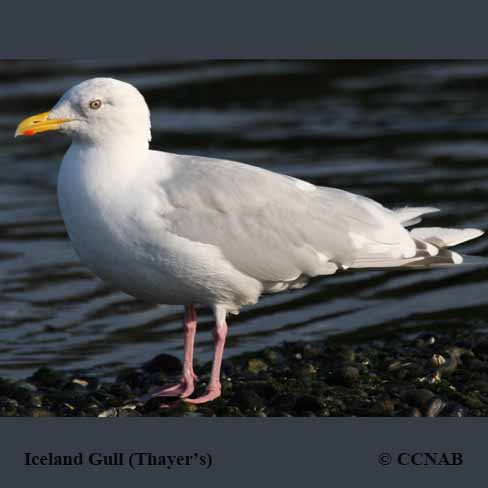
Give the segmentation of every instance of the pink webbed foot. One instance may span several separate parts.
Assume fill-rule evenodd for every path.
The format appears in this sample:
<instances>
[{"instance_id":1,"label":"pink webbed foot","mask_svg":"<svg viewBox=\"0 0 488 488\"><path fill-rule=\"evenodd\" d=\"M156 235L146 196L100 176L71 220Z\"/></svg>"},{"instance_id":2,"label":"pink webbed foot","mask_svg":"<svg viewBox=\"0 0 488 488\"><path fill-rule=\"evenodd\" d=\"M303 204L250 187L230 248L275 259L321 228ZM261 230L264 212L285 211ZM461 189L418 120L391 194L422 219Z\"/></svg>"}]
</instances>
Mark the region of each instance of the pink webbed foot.
<instances>
[{"instance_id":1,"label":"pink webbed foot","mask_svg":"<svg viewBox=\"0 0 488 488\"><path fill-rule=\"evenodd\" d=\"M161 387L157 387L153 389L148 393L147 397L151 398L158 397L176 397L185 398L189 396L193 393L195 386L195 382L197 378L195 374L191 373L182 378L178 383L171 385Z\"/></svg>"},{"instance_id":2,"label":"pink webbed foot","mask_svg":"<svg viewBox=\"0 0 488 488\"><path fill-rule=\"evenodd\" d=\"M217 307L215 311L216 319L216 326L214 334L215 342L214 358L209 383L206 394L200 397L194 398L185 398L184 401L190 404L202 404L216 399L221 396L221 392L220 373L224 348L227 332L227 325L225 321L225 310Z\"/></svg>"},{"instance_id":3,"label":"pink webbed foot","mask_svg":"<svg viewBox=\"0 0 488 488\"><path fill-rule=\"evenodd\" d=\"M184 398L184 402L191 404L202 404L216 399L221 396L221 388L220 383L219 385L209 386L205 395L195 398Z\"/></svg>"},{"instance_id":4,"label":"pink webbed foot","mask_svg":"<svg viewBox=\"0 0 488 488\"><path fill-rule=\"evenodd\" d=\"M148 394L138 399L140 401L145 402L154 397L176 397L185 398L191 395L194 390L194 385L197 378L193 371L193 353L194 341L197 323L197 317L194 305L185 306L184 329L184 355L183 374L180 381L176 384L153 388Z\"/></svg>"},{"instance_id":5,"label":"pink webbed foot","mask_svg":"<svg viewBox=\"0 0 488 488\"><path fill-rule=\"evenodd\" d=\"M149 392L149 396L152 398L157 397L179 397L184 398L191 395L194 390L194 385L185 382L181 382L176 384L167 386L161 388L157 388Z\"/></svg>"}]
</instances>

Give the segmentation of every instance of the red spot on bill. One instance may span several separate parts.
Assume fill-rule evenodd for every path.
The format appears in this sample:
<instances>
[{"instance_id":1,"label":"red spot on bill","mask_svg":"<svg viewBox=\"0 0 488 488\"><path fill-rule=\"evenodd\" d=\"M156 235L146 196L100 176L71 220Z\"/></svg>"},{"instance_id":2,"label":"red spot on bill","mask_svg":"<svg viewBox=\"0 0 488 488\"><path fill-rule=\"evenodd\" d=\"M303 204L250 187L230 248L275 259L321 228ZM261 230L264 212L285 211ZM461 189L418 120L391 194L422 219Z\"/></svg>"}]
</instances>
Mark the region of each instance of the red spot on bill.
<instances>
[{"instance_id":1,"label":"red spot on bill","mask_svg":"<svg viewBox=\"0 0 488 488\"><path fill-rule=\"evenodd\" d=\"M23 131L23 135L27 136L31 136L35 134L35 131L31 129L30 129Z\"/></svg>"}]
</instances>

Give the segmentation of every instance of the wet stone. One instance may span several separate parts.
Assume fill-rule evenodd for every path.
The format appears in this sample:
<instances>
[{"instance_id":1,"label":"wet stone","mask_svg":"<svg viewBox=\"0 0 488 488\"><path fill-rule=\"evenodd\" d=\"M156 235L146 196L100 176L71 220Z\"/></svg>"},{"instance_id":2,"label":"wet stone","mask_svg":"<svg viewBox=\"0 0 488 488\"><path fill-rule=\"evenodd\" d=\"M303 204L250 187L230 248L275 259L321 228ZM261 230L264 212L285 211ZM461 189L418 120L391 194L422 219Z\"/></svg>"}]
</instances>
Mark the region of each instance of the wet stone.
<instances>
[{"instance_id":1,"label":"wet stone","mask_svg":"<svg viewBox=\"0 0 488 488\"><path fill-rule=\"evenodd\" d=\"M278 388L272 383L268 381L255 381L253 382L246 382L245 387L246 389L250 389L256 392L261 398L268 399L272 398L278 394Z\"/></svg>"},{"instance_id":2,"label":"wet stone","mask_svg":"<svg viewBox=\"0 0 488 488\"><path fill-rule=\"evenodd\" d=\"M16 383L12 388L10 393L10 397L18 401L19 403L24 404L31 405L33 401L34 397L34 392L30 389L24 388L21 383Z\"/></svg>"},{"instance_id":3,"label":"wet stone","mask_svg":"<svg viewBox=\"0 0 488 488\"><path fill-rule=\"evenodd\" d=\"M379 401L375 402L369 410L368 414L372 416L393 416L395 408L393 401L390 399L379 400Z\"/></svg>"},{"instance_id":4,"label":"wet stone","mask_svg":"<svg viewBox=\"0 0 488 488\"><path fill-rule=\"evenodd\" d=\"M400 370L402 367L402 362L397 360L392 362L387 366L388 371L392 371L391 372Z\"/></svg>"},{"instance_id":5,"label":"wet stone","mask_svg":"<svg viewBox=\"0 0 488 488\"><path fill-rule=\"evenodd\" d=\"M30 399L29 406L36 407L41 407L43 404L43 398L44 398L42 394L34 394Z\"/></svg>"},{"instance_id":6,"label":"wet stone","mask_svg":"<svg viewBox=\"0 0 488 488\"><path fill-rule=\"evenodd\" d=\"M359 369L353 366L341 366L335 370L332 376L333 380L338 383L348 386L351 386L358 382L360 377Z\"/></svg>"},{"instance_id":7,"label":"wet stone","mask_svg":"<svg viewBox=\"0 0 488 488\"><path fill-rule=\"evenodd\" d=\"M140 417L144 415L138 411L131 411L126 413L125 412L120 416L131 417Z\"/></svg>"},{"instance_id":8,"label":"wet stone","mask_svg":"<svg viewBox=\"0 0 488 488\"><path fill-rule=\"evenodd\" d=\"M91 416L98 416L99 413L103 410L100 404L96 402L88 400L84 403L84 404L80 406L81 411L85 413L86 415Z\"/></svg>"},{"instance_id":9,"label":"wet stone","mask_svg":"<svg viewBox=\"0 0 488 488\"><path fill-rule=\"evenodd\" d=\"M302 414L306 412L318 412L323 406L317 397L309 395L303 395L296 399L294 408L297 413Z\"/></svg>"},{"instance_id":10,"label":"wet stone","mask_svg":"<svg viewBox=\"0 0 488 488\"><path fill-rule=\"evenodd\" d=\"M120 372L115 381L119 383L124 383L128 384L131 388L140 387L144 382L146 375L143 370L131 368L126 368Z\"/></svg>"},{"instance_id":11,"label":"wet stone","mask_svg":"<svg viewBox=\"0 0 488 488\"><path fill-rule=\"evenodd\" d=\"M37 391L38 389L35 385L26 381L19 381L14 384L14 387L18 389L19 388L26 390L32 393Z\"/></svg>"},{"instance_id":12,"label":"wet stone","mask_svg":"<svg viewBox=\"0 0 488 488\"><path fill-rule=\"evenodd\" d=\"M455 372L457 368L461 362L460 358L461 354L461 350L458 348L452 348L449 352L449 357L443 364L439 366L439 371L443 376L447 376Z\"/></svg>"},{"instance_id":13,"label":"wet stone","mask_svg":"<svg viewBox=\"0 0 488 488\"><path fill-rule=\"evenodd\" d=\"M64 398L68 398L72 397L73 398L82 397L86 395L87 391L86 387L84 387L78 384L73 382L69 382L62 390L62 394Z\"/></svg>"},{"instance_id":14,"label":"wet stone","mask_svg":"<svg viewBox=\"0 0 488 488\"><path fill-rule=\"evenodd\" d=\"M225 377L230 377L234 376L235 372L235 368L233 363L232 362L228 360L224 360L222 363L222 375Z\"/></svg>"},{"instance_id":15,"label":"wet stone","mask_svg":"<svg viewBox=\"0 0 488 488\"><path fill-rule=\"evenodd\" d=\"M119 410L115 408L111 408L106 410L105 410L98 415L98 417L102 418L113 417L117 417L119 416L118 411Z\"/></svg>"},{"instance_id":16,"label":"wet stone","mask_svg":"<svg viewBox=\"0 0 488 488\"><path fill-rule=\"evenodd\" d=\"M256 375L262 372L264 372L268 370L268 366L266 362L263 360L259 358L253 358L248 360L247 367L247 371L251 373Z\"/></svg>"},{"instance_id":17,"label":"wet stone","mask_svg":"<svg viewBox=\"0 0 488 488\"><path fill-rule=\"evenodd\" d=\"M277 411L285 412L289 412L293 410L295 406L296 400L295 395L288 393L283 393L274 398L272 404Z\"/></svg>"},{"instance_id":18,"label":"wet stone","mask_svg":"<svg viewBox=\"0 0 488 488\"><path fill-rule=\"evenodd\" d=\"M479 340L478 340L476 344L474 345L473 350L475 354L481 354L488 355L488 338L484 338Z\"/></svg>"},{"instance_id":19,"label":"wet stone","mask_svg":"<svg viewBox=\"0 0 488 488\"><path fill-rule=\"evenodd\" d=\"M38 408L35 408L31 409L23 415L34 417L51 417L55 415L51 412L45 409Z\"/></svg>"},{"instance_id":20,"label":"wet stone","mask_svg":"<svg viewBox=\"0 0 488 488\"><path fill-rule=\"evenodd\" d=\"M160 354L144 364L143 369L151 373L156 372L162 371L168 374L176 374L181 373L182 368L182 364L180 359L172 355L162 353L164 354Z\"/></svg>"},{"instance_id":21,"label":"wet stone","mask_svg":"<svg viewBox=\"0 0 488 488\"><path fill-rule=\"evenodd\" d=\"M299 368L297 372L297 376L306 379L308 379L316 374L318 370L317 369L314 365L310 363L305 363L307 364L304 364Z\"/></svg>"},{"instance_id":22,"label":"wet stone","mask_svg":"<svg viewBox=\"0 0 488 488\"><path fill-rule=\"evenodd\" d=\"M434 367L439 367L445 364L446 363L446 359L440 354L434 354L431 359L431 362Z\"/></svg>"},{"instance_id":23,"label":"wet stone","mask_svg":"<svg viewBox=\"0 0 488 488\"><path fill-rule=\"evenodd\" d=\"M41 367L35 372L31 378L34 383L47 387L59 387L63 385L67 382L66 376L62 373L47 367Z\"/></svg>"},{"instance_id":24,"label":"wet stone","mask_svg":"<svg viewBox=\"0 0 488 488\"><path fill-rule=\"evenodd\" d=\"M12 382L11 381L6 379L0 378L0 395L5 395L10 391L12 386Z\"/></svg>"},{"instance_id":25,"label":"wet stone","mask_svg":"<svg viewBox=\"0 0 488 488\"><path fill-rule=\"evenodd\" d=\"M410 408L412 409L407 409L404 414L405 416L410 417L422 417L422 415L421 411L417 408Z\"/></svg>"},{"instance_id":26,"label":"wet stone","mask_svg":"<svg viewBox=\"0 0 488 488\"><path fill-rule=\"evenodd\" d=\"M303 350L303 357L306 359L314 359L320 357L321 353L321 351L319 347L313 344L309 343L310 344L305 344Z\"/></svg>"},{"instance_id":27,"label":"wet stone","mask_svg":"<svg viewBox=\"0 0 488 488\"><path fill-rule=\"evenodd\" d=\"M408 391L404 396L406 402L410 405L414 407L422 408L434 397L434 393L427 389L416 389L418 390Z\"/></svg>"},{"instance_id":28,"label":"wet stone","mask_svg":"<svg viewBox=\"0 0 488 488\"><path fill-rule=\"evenodd\" d=\"M458 418L467 416L468 412L466 408L459 404L454 402L448 402L445 408L442 413L443 416L454 417L458 417Z\"/></svg>"},{"instance_id":29,"label":"wet stone","mask_svg":"<svg viewBox=\"0 0 488 488\"><path fill-rule=\"evenodd\" d=\"M484 380L476 380L471 383L471 385L472 389L476 390L486 395L488 395L488 382L485 378Z\"/></svg>"},{"instance_id":30,"label":"wet stone","mask_svg":"<svg viewBox=\"0 0 488 488\"><path fill-rule=\"evenodd\" d=\"M430 400L427 403L424 407L423 412L426 417L437 417L443 410L445 408L446 404L441 398L435 397Z\"/></svg>"},{"instance_id":31,"label":"wet stone","mask_svg":"<svg viewBox=\"0 0 488 488\"><path fill-rule=\"evenodd\" d=\"M354 362L356 359L356 352L351 347L345 346L341 346L336 349L336 355L341 359L347 362Z\"/></svg>"},{"instance_id":32,"label":"wet stone","mask_svg":"<svg viewBox=\"0 0 488 488\"><path fill-rule=\"evenodd\" d=\"M128 398L132 396L132 390L128 384L119 382L112 384L110 387L109 393L117 397Z\"/></svg>"},{"instance_id":33,"label":"wet stone","mask_svg":"<svg viewBox=\"0 0 488 488\"><path fill-rule=\"evenodd\" d=\"M14 399L3 396L1 396L0 399L0 416L14 416L17 414L17 410L19 405L17 401Z\"/></svg>"},{"instance_id":34,"label":"wet stone","mask_svg":"<svg viewBox=\"0 0 488 488\"><path fill-rule=\"evenodd\" d=\"M242 417L243 415L241 411L238 407L234 406L226 406L216 409L216 413L223 416L230 417Z\"/></svg>"},{"instance_id":35,"label":"wet stone","mask_svg":"<svg viewBox=\"0 0 488 488\"><path fill-rule=\"evenodd\" d=\"M245 388L237 391L232 397L230 403L234 406L238 407L242 410L247 411L255 411L263 407L263 402L261 398L257 393L249 389Z\"/></svg>"},{"instance_id":36,"label":"wet stone","mask_svg":"<svg viewBox=\"0 0 488 488\"><path fill-rule=\"evenodd\" d=\"M285 357L282 353L278 351L273 349L268 348L263 351L263 356L266 362L273 365L281 364L286 361Z\"/></svg>"},{"instance_id":37,"label":"wet stone","mask_svg":"<svg viewBox=\"0 0 488 488\"><path fill-rule=\"evenodd\" d=\"M475 410L483 409L487 405L474 393L472 393L464 396L464 401L469 408Z\"/></svg>"},{"instance_id":38,"label":"wet stone","mask_svg":"<svg viewBox=\"0 0 488 488\"><path fill-rule=\"evenodd\" d=\"M418 347L425 348L433 346L436 342L437 338L434 335L430 334L422 334L417 338L416 345Z\"/></svg>"},{"instance_id":39,"label":"wet stone","mask_svg":"<svg viewBox=\"0 0 488 488\"><path fill-rule=\"evenodd\" d=\"M475 370L479 372L488 372L488 363L479 359L480 358L472 357L466 357L468 358L463 358L463 361L466 367L470 370Z\"/></svg>"}]
</instances>

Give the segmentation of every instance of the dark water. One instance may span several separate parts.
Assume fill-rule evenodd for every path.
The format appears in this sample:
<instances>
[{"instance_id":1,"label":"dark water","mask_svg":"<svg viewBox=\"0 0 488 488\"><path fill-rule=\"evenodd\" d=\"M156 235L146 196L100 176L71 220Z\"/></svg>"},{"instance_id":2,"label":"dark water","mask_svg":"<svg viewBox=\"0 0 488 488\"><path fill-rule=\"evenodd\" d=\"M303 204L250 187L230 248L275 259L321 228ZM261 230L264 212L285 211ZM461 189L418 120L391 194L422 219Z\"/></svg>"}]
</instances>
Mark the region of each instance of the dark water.
<instances>
[{"instance_id":1,"label":"dark water","mask_svg":"<svg viewBox=\"0 0 488 488\"><path fill-rule=\"evenodd\" d=\"M403 205L438 206L444 211L427 219L426 225L488 227L488 63L405 63L199 62L164 64L115 61L37 62L0 62L0 375L21 376L44 364L54 367L92 369L99 375L109 375L122 366L137 365L160 352L180 353L182 347L181 308L172 306L152 307L106 287L81 264L70 245L56 205L56 174L68 141L62 135L52 134L26 139L12 139L16 124L25 116L49 109L68 87L91 76L108 75L134 83L142 90L152 110L153 148L240 160L319 183L365 194L393 207ZM313 339L345 331L373 331L379 335L395 328L472 325L483 322L488 311L488 268L461 267L424 272L358 272L318 279L303 290L267 297L231 321L227 355L260 348L286 340ZM210 313L202 311L197 343L197 360L209 360L212 346ZM482 238L460 248L468 254L488 255L488 238Z\"/></svg>"}]
</instances>

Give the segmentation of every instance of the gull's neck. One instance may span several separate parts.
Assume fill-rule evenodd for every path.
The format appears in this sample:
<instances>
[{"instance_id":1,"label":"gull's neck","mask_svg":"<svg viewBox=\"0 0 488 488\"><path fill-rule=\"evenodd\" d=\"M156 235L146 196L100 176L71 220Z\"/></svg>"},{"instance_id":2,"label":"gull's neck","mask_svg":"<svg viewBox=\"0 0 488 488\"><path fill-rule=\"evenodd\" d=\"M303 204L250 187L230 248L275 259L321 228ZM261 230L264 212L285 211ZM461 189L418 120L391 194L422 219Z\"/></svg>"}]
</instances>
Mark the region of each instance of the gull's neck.
<instances>
[{"instance_id":1,"label":"gull's neck","mask_svg":"<svg viewBox=\"0 0 488 488\"><path fill-rule=\"evenodd\" d=\"M106 175L111 175L115 181L120 177L130 178L131 175L137 173L140 169L141 164L146 160L149 152L149 142L144 138L140 137L136 138L133 137L129 138L114 138L102 141L89 141L81 139L74 139L63 160L69 164L79 166L77 170L82 172L89 173L93 176L105 174Z\"/></svg>"}]
</instances>

